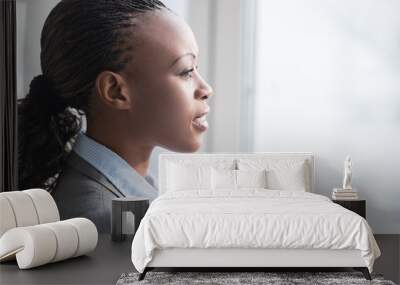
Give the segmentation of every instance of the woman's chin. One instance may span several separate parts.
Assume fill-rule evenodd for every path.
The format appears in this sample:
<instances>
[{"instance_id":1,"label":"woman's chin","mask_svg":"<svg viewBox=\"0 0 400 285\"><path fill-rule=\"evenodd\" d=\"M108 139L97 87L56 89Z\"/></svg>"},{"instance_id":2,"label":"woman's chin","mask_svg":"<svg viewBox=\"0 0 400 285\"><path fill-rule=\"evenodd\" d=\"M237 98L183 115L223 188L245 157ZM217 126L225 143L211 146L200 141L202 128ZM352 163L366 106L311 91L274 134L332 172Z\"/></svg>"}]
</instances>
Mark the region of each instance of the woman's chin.
<instances>
[{"instance_id":1,"label":"woman's chin","mask_svg":"<svg viewBox=\"0 0 400 285\"><path fill-rule=\"evenodd\" d=\"M181 145L177 151L178 152L185 152L189 153L198 151L200 148L202 144L202 139L200 138L192 138L194 139Z\"/></svg>"},{"instance_id":2,"label":"woman's chin","mask_svg":"<svg viewBox=\"0 0 400 285\"><path fill-rule=\"evenodd\" d=\"M189 153L195 152L199 150L203 143L203 136L205 132L206 131L198 131L200 130L196 128L192 126L191 126L188 133L184 135L181 134L176 136L173 138L169 137L168 143L164 143L164 144L160 146L172 151L176 152Z\"/></svg>"},{"instance_id":3,"label":"woman's chin","mask_svg":"<svg viewBox=\"0 0 400 285\"><path fill-rule=\"evenodd\" d=\"M192 136L190 140L186 140L179 143L176 141L174 145L167 148L170 149L172 151L176 152L189 153L195 152L199 150L203 142L202 137L201 135L194 135L196 136Z\"/></svg>"}]
</instances>

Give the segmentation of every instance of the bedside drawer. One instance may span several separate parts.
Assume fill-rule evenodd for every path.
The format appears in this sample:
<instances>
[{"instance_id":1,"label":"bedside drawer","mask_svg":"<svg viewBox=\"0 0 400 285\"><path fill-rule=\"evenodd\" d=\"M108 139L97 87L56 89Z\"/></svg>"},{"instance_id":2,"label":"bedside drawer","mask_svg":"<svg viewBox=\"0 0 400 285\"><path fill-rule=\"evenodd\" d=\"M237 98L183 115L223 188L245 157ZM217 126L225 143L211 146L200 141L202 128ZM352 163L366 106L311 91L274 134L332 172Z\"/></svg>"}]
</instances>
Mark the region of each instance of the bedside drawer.
<instances>
[{"instance_id":1,"label":"bedside drawer","mask_svg":"<svg viewBox=\"0 0 400 285\"><path fill-rule=\"evenodd\" d=\"M333 202L342 206L347 209L352 211L356 213L364 218L366 218L366 200L332 200Z\"/></svg>"}]
</instances>

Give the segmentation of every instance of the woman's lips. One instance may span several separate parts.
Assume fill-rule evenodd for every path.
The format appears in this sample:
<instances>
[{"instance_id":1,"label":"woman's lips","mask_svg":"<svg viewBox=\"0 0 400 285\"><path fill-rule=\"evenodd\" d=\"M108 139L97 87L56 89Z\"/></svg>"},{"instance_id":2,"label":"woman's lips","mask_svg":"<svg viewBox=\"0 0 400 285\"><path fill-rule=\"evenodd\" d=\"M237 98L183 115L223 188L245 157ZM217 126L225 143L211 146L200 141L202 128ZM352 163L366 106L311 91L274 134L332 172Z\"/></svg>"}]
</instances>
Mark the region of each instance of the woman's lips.
<instances>
[{"instance_id":1,"label":"woman's lips","mask_svg":"<svg viewBox=\"0 0 400 285\"><path fill-rule=\"evenodd\" d=\"M208 122L206 120L206 115L203 115L203 116L195 118L196 119L192 120L192 123L195 128L201 131L206 131L208 128Z\"/></svg>"}]
</instances>

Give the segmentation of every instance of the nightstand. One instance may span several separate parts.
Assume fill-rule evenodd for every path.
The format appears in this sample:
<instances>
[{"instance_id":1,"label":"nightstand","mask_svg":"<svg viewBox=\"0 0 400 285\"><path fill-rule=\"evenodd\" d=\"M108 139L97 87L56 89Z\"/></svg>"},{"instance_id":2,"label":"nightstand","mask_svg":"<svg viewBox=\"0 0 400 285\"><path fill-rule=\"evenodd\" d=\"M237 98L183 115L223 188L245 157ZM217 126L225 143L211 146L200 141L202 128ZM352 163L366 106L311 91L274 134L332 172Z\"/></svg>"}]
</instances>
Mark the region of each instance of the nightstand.
<instances>
[{"instance_id":1,"label":"nightstand","mask_svg":"<svg viewBox=\"0 0 400 285\"><path fill-rule=\"evenodd\" d=\"M112 213L111 230L112 240L120 242L126 239L126 235L123 231L123 218L124 212L131 212L134 216L134 235L137 229L149 206L149 198L143 198L130 196L125 198L116 198L112 200Z\"/></svg>"},{"instance_id":2,"label":"nightstand","mask_svg":"<svg viewBox=\"0 0 400 285\"><path fill-rule=\"evenodd\" d=\"M350 210L356 213L364 218L366 218L366 200L332 200L333 202L338 204L349 210Z\"/></svg>"}]
</instances>

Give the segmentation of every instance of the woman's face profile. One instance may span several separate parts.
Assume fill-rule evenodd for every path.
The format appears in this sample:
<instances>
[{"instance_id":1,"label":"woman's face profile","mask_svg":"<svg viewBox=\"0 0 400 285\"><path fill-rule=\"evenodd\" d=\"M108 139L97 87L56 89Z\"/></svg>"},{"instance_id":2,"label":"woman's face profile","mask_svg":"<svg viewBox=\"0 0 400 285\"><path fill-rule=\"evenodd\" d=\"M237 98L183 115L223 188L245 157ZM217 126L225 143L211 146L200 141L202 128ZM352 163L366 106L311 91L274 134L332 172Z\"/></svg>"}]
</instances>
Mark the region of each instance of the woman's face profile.
<instances>
[{"instance_id":1,"label":"woman's face profile","mask_svg":"<svg viewBox=\"0 0 400 285\"><path fill-rule=\"evenodd\" d=\"M127 83L132 103L129 115L128 130L135 134L141 134L149 143L179 152L194 152L200 147L202 136L208 126L205 118L195 119L202 114L210 110L206 100L212 93L212 89L202 78L197 68L199 52L195 38L190 28L183 19L165 10L145 14L138 25L135 36L132 40L136 43L132 51L134 53L133 58L122 74Z\"/></svg>"}]
</instances>

